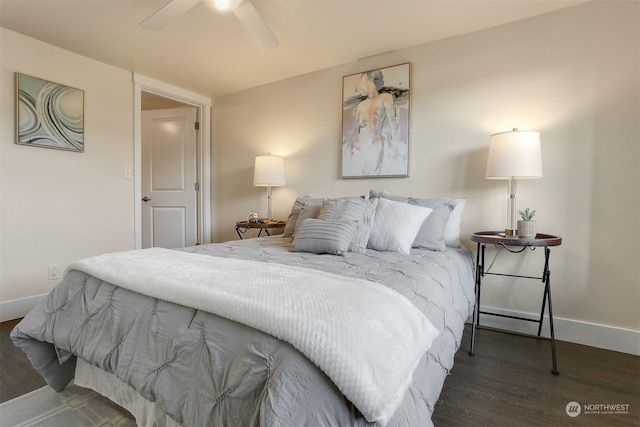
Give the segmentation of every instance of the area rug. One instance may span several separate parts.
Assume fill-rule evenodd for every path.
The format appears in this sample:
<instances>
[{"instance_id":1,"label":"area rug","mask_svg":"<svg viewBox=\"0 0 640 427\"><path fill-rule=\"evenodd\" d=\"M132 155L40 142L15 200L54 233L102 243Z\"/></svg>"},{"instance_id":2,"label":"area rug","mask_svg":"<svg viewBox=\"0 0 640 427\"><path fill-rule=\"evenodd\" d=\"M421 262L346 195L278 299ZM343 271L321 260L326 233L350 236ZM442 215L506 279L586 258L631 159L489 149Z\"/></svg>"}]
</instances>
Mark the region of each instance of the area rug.
<instances>
[{"instance_id":1,"label":"area rug","mask_svg":"<svg viewBox=\"0 0 640 427\"><path fill-rule=\"evenodd\" d=\"M70 384L64 391L57 393L47 386L11 400L0 404L0 426L4 427L15 426L68 427L105 427L109 426L132 427L136 426L135 420L131 414L108 399L91 390Z\"/></svg>"}]
</instances>

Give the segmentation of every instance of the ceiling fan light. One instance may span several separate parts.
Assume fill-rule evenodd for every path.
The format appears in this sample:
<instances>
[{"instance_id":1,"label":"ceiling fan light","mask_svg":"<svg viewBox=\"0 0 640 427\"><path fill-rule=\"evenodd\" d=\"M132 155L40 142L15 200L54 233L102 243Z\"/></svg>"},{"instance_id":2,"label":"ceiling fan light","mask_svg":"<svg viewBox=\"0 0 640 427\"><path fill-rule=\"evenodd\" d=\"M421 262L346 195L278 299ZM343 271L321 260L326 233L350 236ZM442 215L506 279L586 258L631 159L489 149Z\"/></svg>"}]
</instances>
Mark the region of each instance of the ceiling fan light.
<instances>
[{"instance_id":1,"label":"ceiling fan light","mask_svg":"<svg viewBox=\"0 0 640 427\"><path fill-rule=\"evenodd\" d=\"M213 0L213 5L215 9L221 12L229 12L235 10L237 7L242 1L243 0Z\"/></svg>"}]
</instances>

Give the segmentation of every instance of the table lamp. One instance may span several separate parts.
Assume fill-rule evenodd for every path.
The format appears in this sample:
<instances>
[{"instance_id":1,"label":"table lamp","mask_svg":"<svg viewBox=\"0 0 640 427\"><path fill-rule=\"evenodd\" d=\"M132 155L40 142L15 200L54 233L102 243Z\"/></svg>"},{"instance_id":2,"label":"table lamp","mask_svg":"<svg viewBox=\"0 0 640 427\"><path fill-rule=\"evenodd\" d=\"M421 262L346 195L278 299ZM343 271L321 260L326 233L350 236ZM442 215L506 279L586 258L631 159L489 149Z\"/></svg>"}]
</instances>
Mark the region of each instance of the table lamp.
<instances>
[{"instance_id":1,"label":"table lamp","mask_svg":"<svg viewBox=\"0 0 640 427\"><path fill-rule=\"evenodd\" d=\"M516 179L537 179L543 176L542 169L540 139L539 133L534 131L520 131L514 128L513 130L492 135L490 145L486 171L486 178L508 180L508 192L507 223L505 230L505 236L517 236L516 225Z\"/></svg>"},{"instance_id":2,"label":"table lamp","mask_svg":"<svg viewBox=\"0 0 640 427\"><path fill-rule=\"evenodd\" d=\"M282 186L286 185L284 166L284 162L282 157L266 154L268 155L258 156L255 158L254 177L253 185L267 187L268 207L268 219L272 220L272 192L271 188L275 186Z\"/></svg>"}]
</instances>

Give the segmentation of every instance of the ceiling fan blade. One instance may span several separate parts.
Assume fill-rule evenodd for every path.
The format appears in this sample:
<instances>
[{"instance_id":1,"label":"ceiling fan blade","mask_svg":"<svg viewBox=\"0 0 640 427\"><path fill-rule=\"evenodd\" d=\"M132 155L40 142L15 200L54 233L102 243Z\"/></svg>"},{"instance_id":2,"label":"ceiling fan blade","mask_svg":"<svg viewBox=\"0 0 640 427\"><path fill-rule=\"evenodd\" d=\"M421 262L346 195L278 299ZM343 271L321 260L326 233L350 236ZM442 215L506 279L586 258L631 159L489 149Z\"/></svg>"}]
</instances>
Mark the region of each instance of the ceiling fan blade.
<instances>
[{"instance_id":1,"label":"ceiling fan blade","mask_svg":"<svg viewBox=\"0 0 640 427\"><path fill-rule=\"evenodd\" d=\"M250 0L243 0L234 11L235 14L246 30L258 45L265 50L270 50L279 46L279 42L273 33L253 5Z\"/></svg>"},{"instance_id":2,"label":"ceiling fan blade","mask_svg":"<svg viewBox=\"0 0 640 427\"><path fill-rule=\"evenodd\" d=\"M171 0L161 8L148 17L139 24L141 27L151 30L160 30L199 3L202 0Z\"/></svg>"}]
</instances>

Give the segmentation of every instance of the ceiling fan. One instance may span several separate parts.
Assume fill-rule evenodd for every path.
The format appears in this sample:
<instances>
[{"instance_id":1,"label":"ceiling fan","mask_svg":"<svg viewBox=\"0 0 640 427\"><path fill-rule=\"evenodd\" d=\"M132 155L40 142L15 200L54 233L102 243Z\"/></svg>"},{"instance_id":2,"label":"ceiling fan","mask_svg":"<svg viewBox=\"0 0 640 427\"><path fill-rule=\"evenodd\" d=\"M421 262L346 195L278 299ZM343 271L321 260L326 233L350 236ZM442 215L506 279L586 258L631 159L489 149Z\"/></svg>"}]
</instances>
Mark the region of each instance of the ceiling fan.
<instances>
[{"instance_id":1,"label":"ceiling fan","mask_svg":"<svg viewBox=\"0 0 640 427\"><path fill-rule=\"evenodd\" d=\"M186 12L192 8L201 1L212 1L216 9L222 12L232 11L244 27L249 34L262 49L269 50L276 48L280 43L253 5L250 0L170 0L169 2L141 22L140 25L144 28L152 30L160 30Z\"/></svg>"}]
</instances>

